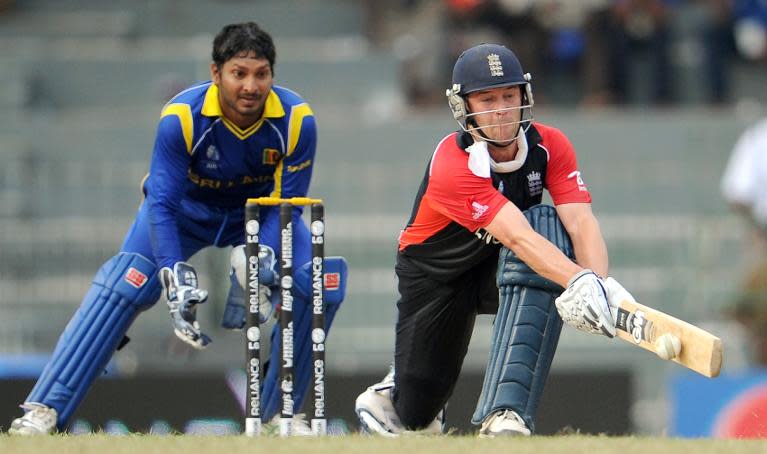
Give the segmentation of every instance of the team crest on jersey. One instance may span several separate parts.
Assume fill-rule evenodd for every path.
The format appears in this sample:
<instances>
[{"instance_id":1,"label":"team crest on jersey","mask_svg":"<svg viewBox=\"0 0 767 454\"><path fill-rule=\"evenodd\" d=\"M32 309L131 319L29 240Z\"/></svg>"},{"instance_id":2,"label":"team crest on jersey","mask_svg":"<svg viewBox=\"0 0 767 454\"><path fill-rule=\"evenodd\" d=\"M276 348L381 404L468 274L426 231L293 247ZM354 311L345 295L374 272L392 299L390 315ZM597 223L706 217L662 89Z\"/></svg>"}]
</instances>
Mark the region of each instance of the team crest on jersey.
<instances>
[{"instance_id":1,"label":"team crest on jersey","mask_svg":"<svg viewBox=\"0 0 767 454\"><path fill-rule=\"evenodd\" d=\"M265 148L263 151L263 157L262 162L266 165L275 165L279 162L280 158L280 154L277 149L269 148Z\"/></svg>"},{"instance_id":2,"label":"team crest on jersey","mask_svg":"<svg viewBox=\"0 0 767 454\"><path fill-rule=\"evenodd\" d=\"M218 162L220 159L220 155L218 149L214 146L216 145L210 144L206 150L205 155L206 159L204 161L204 165L206 169L218 169Z\"/></svg>"},{"instance_id":3,"label":"team crest on jersey","mask_svg":"<svg viewBox=\"0 0 767 454\"><path fill-rule=\"evenodd\" d=\"M206 151L206 155L207 159L214 161L218 161L220 158L219 152L215 146L215 145L211 144L207 149Z\"/></svg>"},{"instance_id":4,"label":"team crest on jersey","mask_svg":"<svg viewBox=\"0 0 767 454\"><path fill-rule=\"evenodd\" d=\"M528 182L529 196L536 196L541 194L543 190L543 185L540 172L536 171L533 171L526 176Z\"/></svg>"},{"instance_id":5,"label":"team crest on jersey","mask_svg":"<svg viewBox=\"0 0 767 454\"><path fill-rule=\"evenodd\" d=\"M488 55L487 57L490 73L490 75L496 77L500 77L504 76L504 73L501 61L499 55L493 53Z\"/></svg>"}]
</instances>

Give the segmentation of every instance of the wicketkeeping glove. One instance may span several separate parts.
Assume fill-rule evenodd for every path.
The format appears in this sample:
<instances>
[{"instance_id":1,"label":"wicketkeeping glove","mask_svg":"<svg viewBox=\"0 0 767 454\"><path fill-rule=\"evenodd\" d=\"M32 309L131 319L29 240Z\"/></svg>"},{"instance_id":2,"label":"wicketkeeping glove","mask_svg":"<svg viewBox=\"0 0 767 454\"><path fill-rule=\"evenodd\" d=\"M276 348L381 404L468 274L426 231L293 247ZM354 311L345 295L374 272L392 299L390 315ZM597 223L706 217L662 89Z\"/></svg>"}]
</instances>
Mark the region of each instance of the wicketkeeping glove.
<instances>
[{"instance_id":1,"label":"wicketkeeping glove","mask_svg":"<svg viewBox=\"0 0 767 454\"><path fill-rule=\"evenodd\" d=\"M602 334L610 338L615 337L615 319L612 314L607 300L607 296L602 279L589 269L585 269L571 278L566 289L555 301L557 309L563 321L579 330L596 334Z\"/></svg>"},{"instance_id":2,"label":"wicketkeeping glove","mask_svg":"<svg viewBox=\"0 0 767 454\"><path fill-rule=\"evenodd\" d=\"M208 295L206 290L199 289L196 272L192 266L183 262L177 262L172 269L166 267L161 269L161 280L165 293L175 334L183 341L198 349L204 348L212 341L207 335L201 332L199 324L196 319L196 306L205 302Z\"/></svg>"},{"instance_id":3,"label":"wicketkeeping glove","mask_svg":"<svg viewBox=\"0 0 767 454\"><path fill-rule=\"evenodd\" d=\"M231 268L230 273L230 288L221 322L224 328L236 330L242 329L245 325L246 310L245 303L246 259L244 246L238 246L232 249L230 257ZM278 282L278 275L275 269L277 262L272 248L265 245L259 245L259 293L260 297L259 314L259 323L266 323L275 312L274 309L280 297Z\"/></svg>"}]
</instances>

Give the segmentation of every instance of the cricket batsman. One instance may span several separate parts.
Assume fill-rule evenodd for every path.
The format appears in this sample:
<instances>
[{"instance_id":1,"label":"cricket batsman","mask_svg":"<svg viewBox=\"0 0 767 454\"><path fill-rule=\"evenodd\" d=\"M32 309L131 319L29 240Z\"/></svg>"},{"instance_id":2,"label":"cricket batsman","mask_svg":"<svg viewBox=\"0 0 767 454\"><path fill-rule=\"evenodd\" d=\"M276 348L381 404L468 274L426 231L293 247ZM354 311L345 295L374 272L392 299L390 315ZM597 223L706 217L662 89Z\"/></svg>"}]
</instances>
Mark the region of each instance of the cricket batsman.
<instances>
[{"instance_id":1,"label":"cricket batsman","mask_svg":"<svg viewBox=\"0 0 767 454\"><path fill-rule=\"evenodd\" d=\"M609 254L590 204L591 197L577 166L574 149L567 137L557 128L532 121L533 96L531 81L512 50L498 44L480 44L461 53L454 66L451 89L446 90L449 106L461 129L441 139L431 157L415 200L411 216L400 236L395 270L399 293L394 364L388 375L356 398L356 411L365 430L389 437L412 431L439 433L444 432L444 408L453 391L466 354L477 314L496 313L490 357L481 394L472 422L480 426L480 436L529 435L534 432L537 408L557 345L563 320L579 329L611 337L615 336L615 292L626 292L614 279L607 278ZM550 193L554 206L540 205L544 189Z\"/></svg>"},{"instance_id":2,"label":"cricket batsman","mask_svg":"<svg viewBox=\"0 0 767 454\"><path fill-rule=\"evenodd\" d=\"M124 345L126 332L140 313L153 306L163 294L176 336L196 349L204 349L211 341L197 321L196 308L207 300L207 291L199 287L197 273L187 260L206 247L231 247L231 286L222 323L225 328L241 329L245 323L244 288L241 276L245 276L244 233L244 206L247 198L265 196L289 198L307 196L315 158L317 135L315 117L309 105L295 92L274 84L275 47L270 35L253 22L227 25L215 37L212 48L211 80L185 89L170 100L162 110L148 175L142 184L145 197L118 253L101 266L80 306L62 334L47 365L22 407L26 413L13 421L9 433L23 435L48 434L65 429L95 378L102 372L115 351ZM295 369L294 402L299 409L308 389L311 370L311 307L310 295L298 292L294 307ZM301 207L293 210L295 279L307 283L295 287L310 289L310 232L301 219ZM277 207L261 209L261 266L271 272L279 258L279 224ZM267 421L278 412L280 397L278 382L279 366L267 369L262 392L262 416ZM326 322L329 327L344 296L346 265L342 258L328 259L325 268L341 273L340 289L327 292ZM278 283L262 281L261 294L269 296ZM281 345L279 326L274 327L271 345ZM271 349L272 364L279 364L279 348ZM294 424L294 431L300 432L300 424Z\"/></svg>"}]
</instances>

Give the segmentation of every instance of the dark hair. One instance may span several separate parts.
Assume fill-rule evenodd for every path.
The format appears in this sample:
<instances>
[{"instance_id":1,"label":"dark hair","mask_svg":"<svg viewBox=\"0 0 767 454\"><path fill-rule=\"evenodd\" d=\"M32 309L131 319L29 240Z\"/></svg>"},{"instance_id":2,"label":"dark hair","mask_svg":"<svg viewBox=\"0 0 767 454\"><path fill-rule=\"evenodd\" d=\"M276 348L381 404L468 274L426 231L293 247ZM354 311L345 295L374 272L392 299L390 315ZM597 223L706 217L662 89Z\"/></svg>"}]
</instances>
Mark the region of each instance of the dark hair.
<instances>
[{"instance_id":1,"label":"dark hair","mask_svg":"<svg viewBox=\"0 0 767 454\"><path fill-rule=\"evenodd\" d=\"M220 68L225 62L238 55L244 52L253 52L256 58L264 58L268 60L273 72L276 54L274 44L270 35L253 22L226 25L216 36L213 41L212 58L213 62Z\"/></svg>"}]
</instances>

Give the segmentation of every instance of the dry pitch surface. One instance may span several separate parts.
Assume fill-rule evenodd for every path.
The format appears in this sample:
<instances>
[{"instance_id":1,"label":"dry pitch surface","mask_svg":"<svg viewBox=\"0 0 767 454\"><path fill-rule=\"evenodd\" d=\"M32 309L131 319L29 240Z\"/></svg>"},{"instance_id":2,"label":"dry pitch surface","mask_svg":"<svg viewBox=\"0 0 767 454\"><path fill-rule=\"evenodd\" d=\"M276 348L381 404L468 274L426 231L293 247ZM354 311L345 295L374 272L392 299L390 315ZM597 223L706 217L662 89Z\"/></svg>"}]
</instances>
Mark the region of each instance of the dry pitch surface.
<instances>
[{"instance_id":1,"label":"dry pitch surface","mask_svg":"<svg viewBox=\"0 0 767 454\"><path fill-rule=\"evenodd\" d=\"M23 438L0 435L0 454L48 453L55 454L84 453L114 454L131 453L151 454L180 453L188 454L201 453L246 453L255 452L273 454L283 453L338 454L354 453L369 454L407 454L411 453L466 454L481 453L546 454L550 453L587 454L611 453L630 454L718 454L767 453L767 440L713 440L707 439L689 440L661 438L585 436L581 435L525 438L483 439L465 436L435 437L411 437L396 439L387 439L356 435L341 437L280 439L271 437L249 438L243 436L227 437L166 436L162 437L141 435L123 436L98 435L80 436L57 436L30 438Z\"/></svg>"}]
</instances>

